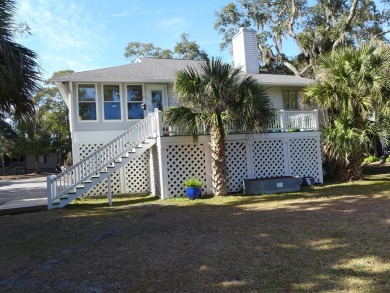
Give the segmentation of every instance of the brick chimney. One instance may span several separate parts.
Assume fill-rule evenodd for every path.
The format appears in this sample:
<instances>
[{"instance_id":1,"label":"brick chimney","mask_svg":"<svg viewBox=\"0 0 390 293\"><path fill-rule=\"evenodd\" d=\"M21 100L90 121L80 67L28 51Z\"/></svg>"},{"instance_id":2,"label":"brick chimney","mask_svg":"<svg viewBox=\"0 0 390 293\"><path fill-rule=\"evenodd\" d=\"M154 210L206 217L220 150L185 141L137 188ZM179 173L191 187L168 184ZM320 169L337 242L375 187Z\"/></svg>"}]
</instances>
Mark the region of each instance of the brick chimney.
<instances>
[{"instance_id":1,"label":"brick chimney","mask_svg":"<svg viewBox=\"0 0 390 293\"><path fill-rule=\"evenodd\" d=\"M256 32L255 30L244 28L240 28L238 33L234 36L232 40L233 50L233 62L235 67L241 66L243 71L246 73L259 74L258 50Z\"/></svg>"}]
</instances>

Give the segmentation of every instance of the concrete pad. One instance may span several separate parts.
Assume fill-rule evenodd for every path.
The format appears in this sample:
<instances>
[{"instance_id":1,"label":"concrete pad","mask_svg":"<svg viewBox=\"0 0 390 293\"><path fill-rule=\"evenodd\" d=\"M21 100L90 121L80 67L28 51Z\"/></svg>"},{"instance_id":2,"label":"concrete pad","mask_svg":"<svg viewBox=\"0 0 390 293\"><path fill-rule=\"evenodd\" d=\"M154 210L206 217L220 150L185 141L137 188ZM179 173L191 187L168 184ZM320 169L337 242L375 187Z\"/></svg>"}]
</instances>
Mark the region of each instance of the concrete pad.
<instances>
[{"instance_id":1,"label":"concrete pad","mask_svg":"<svg viewBox=\"0 0 390 293\"><path fill-rule=\"evenodd\" d=\"M38 198L34 199L22 199L10 201L0 206L0 215L11 214L19 213L32 212L39 211L43 211L48 209L47 204L47 199L45 198Z\"/></svg>"},{"instance_id":2,"label":"concrete pad","mask_svg":"<svg viewBox=\"0 0 390 293\"><path fill-rule=\"evenodd\" d=\"M47 205L46 176L40 177L23 179L1 180L0 183L0 204L3 203L0 207L0 215L38 211L47 210Z\"/></svg>"}]
</instances>

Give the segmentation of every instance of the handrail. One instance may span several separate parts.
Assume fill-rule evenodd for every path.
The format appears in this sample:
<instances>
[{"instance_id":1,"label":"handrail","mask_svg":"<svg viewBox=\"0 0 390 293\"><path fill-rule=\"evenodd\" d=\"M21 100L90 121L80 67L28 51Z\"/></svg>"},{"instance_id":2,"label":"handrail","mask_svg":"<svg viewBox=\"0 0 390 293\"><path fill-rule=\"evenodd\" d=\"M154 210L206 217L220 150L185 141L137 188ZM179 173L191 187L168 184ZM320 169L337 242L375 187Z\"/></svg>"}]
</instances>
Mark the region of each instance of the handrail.
<instances>
[{"instance_id":1,"label":"handrail","mask_svg":"<svg viewBox=\"0 0 390 293\"><path fill-rule=\"evenodd\" d=\"M150 113L147 117L131 127L122 134L103 146L95 152L89 155L57 176L48 177L48 201L49 205L58 197L70 191L105 168L109 166L122 156L136 147L149 138L154 138L162 135L161 124L162 117L161 116L162 112L157 112Z\"/></svg>"}]
</instances>

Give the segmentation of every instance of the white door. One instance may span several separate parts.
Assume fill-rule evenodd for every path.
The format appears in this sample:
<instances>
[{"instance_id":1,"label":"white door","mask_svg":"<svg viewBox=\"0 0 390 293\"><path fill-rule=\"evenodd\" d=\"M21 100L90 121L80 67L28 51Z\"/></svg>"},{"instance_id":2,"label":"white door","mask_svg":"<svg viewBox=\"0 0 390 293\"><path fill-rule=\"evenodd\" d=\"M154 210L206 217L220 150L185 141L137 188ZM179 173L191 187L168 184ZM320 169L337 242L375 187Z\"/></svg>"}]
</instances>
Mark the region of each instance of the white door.
<instances>
[{"instance_id":1,"label":"white door","mask_svg":"<svg viewBox=\"0 0 390 293\"><path fill-rule=\"evenodd\" d=\"M157 108L162 111L167 107L166 92L167 91L166 86L146 86L146 113L150 113L154 111Z\"/></svg>"}]
</instances>

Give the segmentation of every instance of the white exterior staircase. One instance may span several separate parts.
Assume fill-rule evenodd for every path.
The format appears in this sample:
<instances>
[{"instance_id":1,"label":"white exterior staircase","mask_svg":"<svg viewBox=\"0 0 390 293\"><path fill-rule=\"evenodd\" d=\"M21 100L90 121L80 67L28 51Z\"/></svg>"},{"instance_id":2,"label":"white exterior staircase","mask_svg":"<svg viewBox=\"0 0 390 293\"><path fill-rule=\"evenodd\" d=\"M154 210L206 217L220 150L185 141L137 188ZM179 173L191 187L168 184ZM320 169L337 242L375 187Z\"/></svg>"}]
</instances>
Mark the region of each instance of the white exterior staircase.
<instances>
[{"instance_id":1,"label":"white exterior staircase","mask_svg":"<svg viewBox=\"0 0 390 293\"><path fill-rule=\"evenodd\" d=\"M109 201L111 202L111 188L110 179L111 175L139 156L156 143L156 138L162 134L162 112L155 111L147 116L147 117L130 128L122 134L99 149L57 176L53 175L47 178L48 199L48 209L59 208L63 207L75 199L80 197L86 192L105 179L107 179Z\"/></svg>"}]
</instances>

